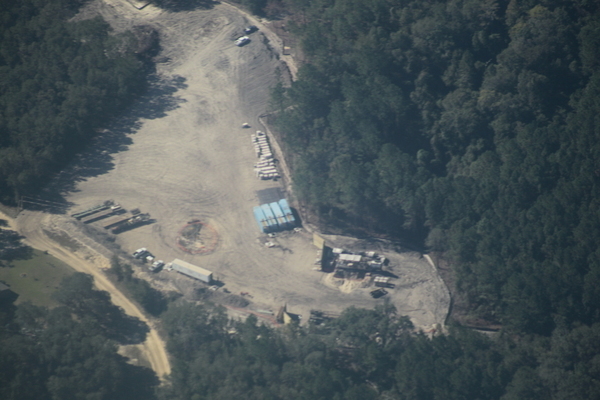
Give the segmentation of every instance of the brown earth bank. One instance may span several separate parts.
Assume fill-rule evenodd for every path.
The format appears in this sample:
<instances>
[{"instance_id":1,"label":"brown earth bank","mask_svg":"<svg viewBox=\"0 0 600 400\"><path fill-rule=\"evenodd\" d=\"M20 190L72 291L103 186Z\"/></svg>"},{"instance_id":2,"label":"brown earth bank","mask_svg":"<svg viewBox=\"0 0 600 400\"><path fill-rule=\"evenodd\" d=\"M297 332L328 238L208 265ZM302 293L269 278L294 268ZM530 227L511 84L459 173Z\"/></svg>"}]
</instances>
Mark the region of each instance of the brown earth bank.
<instances>
[{"instance_id":1,"label":"brown earth bank","mask_svg":"<svg viewBox=\"0 0 600 400\"><path fill-rule=\"evenodd\" d=\"M125 1L97 0L88 3L78 18L86 18L101 14L116 32L142 25L155 29L160 36L161 50L148 93L140 99L120 118L110 122L92 146L48 186L47 191L61 194L71 207L64 213L24 211L15 219L18 229L33 247L46 250L78 269L93 275L99 288L109 291L118 305L145 321L144 316L102 274L115 251L138 267L135 274L149 280L158 289L177 291L194 300L210 299L229 306L233 317L241 316L239 310L271 316L283 305L307 321L311 309L337 313L351 306L370 308L388 301L395 305L399 314L409 316L417 328L426 331L445 322L450 304L450 293L435 269L420 253L401 251L385 240L369 239L360 240L344 236L324 236L328 245L358 251L376 251L389 259L388 271L397 286L381 299L373 299L369 294L373 287L357 282L341 282L314 268L317 253L310 226L299 232L287 231L270 238L260 232L252 214L252 207L260 204L259 192L265 189L279 189L283 195L292 198L289 188L278 182L257 180L252 169L256 159L250 136L257 129L266 130L258 119L267 109L270 88L275 85L283 65L282 42L260 21L227 4L216 4L209 9L175 12L164 11L151 6L138 10ZM110 199L129 211L135 208L150 215L152 223L115 235L105 233L100 223L83 224L69 215ZM216 291L207 290L206 284L166 270L153 274L127 256L139 247L146 247L158 258L167 262L178 258L210 270L223 285ZM179 230L189 222L199 220L218 234L214 251L190 255L177 245ZM168 359L159 335L153 330L145 345L150 363L160 376L169 372ZM248 24L258 25L259 30L250 35L251 42L241 48L233 42ZM68 237L78 245L69 246L59 243L61 237ZM292 60L286 60L287 65L295 75ZM241 129L243 122L251 124L252 129ZM267 240L276 244L271 249L265 246ZM280 173L286 172L281 158Z\"/></svg>"}]
</instances>

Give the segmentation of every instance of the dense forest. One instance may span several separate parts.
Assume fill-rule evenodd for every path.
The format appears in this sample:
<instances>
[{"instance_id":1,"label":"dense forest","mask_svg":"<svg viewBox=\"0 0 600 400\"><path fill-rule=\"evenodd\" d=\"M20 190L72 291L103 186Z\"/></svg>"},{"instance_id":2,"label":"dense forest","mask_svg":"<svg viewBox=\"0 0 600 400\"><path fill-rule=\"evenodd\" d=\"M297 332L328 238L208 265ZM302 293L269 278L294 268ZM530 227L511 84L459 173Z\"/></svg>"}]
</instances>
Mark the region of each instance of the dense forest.
<instances>
[{"instance_id":1,"label":"dense forest","mask_svg":"<svg viewBox=\"0 0 600 400\"><path fill-rule=\"evenodd\" d=\"M111 36L108 25L100 18L74 22L67 22L85 1L81 0L24 0L20 1L0 0L0 200L13 203L19 194L35 192L40 183L66 165L76 152L82 150L102 121L121 109L145 86L144 57L152 46L141 46L137 36L131 33Z\"/></svg>"},{"instance_id":2,"label":"dense forest","mask_svg":"<svg viewBox=\"0 0 600 400\"><path fill-rule=\"evenodd\" d=\"M117 353L117 344L138 343L143 340L148 329L142 322L125 315L121 309L113 305L107 292L94 290L92 276L80 273L76 273L63 280L54 297L61 305L51 310L25 303L15 307L3 300L0 305L0 397L4 400L28 400L53 399L58 400L81 399L124 399L152 399L159 380L150 369L129 365L127 359Z\"/></svg>"},{"instance_id":3,"label":"dense forest","mask_svg":"<svg viewBox=\"0 0 600 400\"><path fill-rule=\"evenodd\" d=\"M351 400L387 399L406 400L471 400L500 399L505 400L592 399L600 397L599 362L600 324L579 327L569 330L563 327L556 329L550 337L524 336L516 341L507 334L492 341L483 335L467 330L453 329L451 334L429 338L422 334L414 334L409 319L396 315L392 306L382 306L374 310L348 309L337 319L320 326L301 328L293 325L275 329L257 323L254 315L243 321L230 321L222 308L175 301L162 317L168 340L168 349L173 358L171 384L158 389L158 398L162 400L238 399Z\"/></svg>"},{"instance_id":4,"label":"dense forest","mask_svg":"<svg viewBox=\"0 0 600 400\"><path fill-rule=\"evenodd\" d=\"M200 305L182 299L171 301L161 318L172 365L172 373L167 383L160 386L153 371L127 364L127 359L117 354L117 345L143 342L148 327L127 315L111 303L109 293L93 289L92 276L76 273L64 279L54 296L61 306L51 309L25 303L15 307L0 297L0 396L6 400L47 399L59 400L72 399L155 399L166 400L243 399L365 400L373 399L424 400L454 400L591 399L600 397L599 362L600 324L570 328L560 325L550 337L523 334L517 341L510 335L501 335L493 340L469 330L452 327L450 334L431 337L414 333L410 319L396 314L393 306L384 305L372 310L349 308L338 318L319 325L270 327L260 324L253 315L245 320L229 320L223 307L208 304Z\"/></svg>"},{"instance_id":5,"label":"dense forest","mask_svg":"<svg viewBox=\"0 0 600 400\"><path fill-rule=\"evenodd\" d=\"M562 0L442 0L326 0L290 3L297 15L289 25L301 39L306 63L299 71L299 78L290 88L278 87L272 92L276 118L293 170L294 190L301 204L308 205L321 224L347 229L358 226L370 232L395 236L432 251L443 251L453 267L460 292L467 298L474 315L519 331L550 335L558 319L589 324L600 321L599 261L600 217L598 210L600 190L600 9L597 2Z\"/></svg>"}]
</instances>

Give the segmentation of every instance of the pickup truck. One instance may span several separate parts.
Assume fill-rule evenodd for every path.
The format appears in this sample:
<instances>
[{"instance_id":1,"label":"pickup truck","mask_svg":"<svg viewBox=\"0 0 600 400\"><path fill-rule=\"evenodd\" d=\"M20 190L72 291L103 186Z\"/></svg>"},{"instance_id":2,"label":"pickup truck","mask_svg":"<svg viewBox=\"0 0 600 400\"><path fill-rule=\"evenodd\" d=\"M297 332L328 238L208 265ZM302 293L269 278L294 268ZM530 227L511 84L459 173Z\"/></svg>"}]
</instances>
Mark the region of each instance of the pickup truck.
<instances>
[{"instance_id":1,"label":"pickup truck","mask_svg":"<svg viewBox=\"0 0 600 400\"><path fill-rule=\"evenodd\" d=\"M141 248L137 250L132 254L132 258L139 259L145 256L148 252L147 248Z\"/></svg>"},{"instance_id":2,"label":"pickup truck","mask_svg":"<svg viewBox=\"0 0 600 400\"><path fill-rule=\"evenodd\" d=\"M156 272L165 265L164 261L160 260L156 261L149 267L149 269L152 272Z\"/></svg>"}]
</instances>

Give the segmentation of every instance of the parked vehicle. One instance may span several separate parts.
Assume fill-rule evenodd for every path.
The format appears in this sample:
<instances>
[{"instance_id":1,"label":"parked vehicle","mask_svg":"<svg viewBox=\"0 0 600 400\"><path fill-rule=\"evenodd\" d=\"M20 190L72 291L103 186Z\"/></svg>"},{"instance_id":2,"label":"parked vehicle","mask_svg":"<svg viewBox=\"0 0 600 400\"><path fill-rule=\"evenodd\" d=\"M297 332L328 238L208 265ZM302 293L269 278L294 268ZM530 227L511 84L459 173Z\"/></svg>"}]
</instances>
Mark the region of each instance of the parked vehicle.
<instances>
[{"instance_id":1,"label":"parked vehicle","mask_svg":"<svg viewBox=\"0 0 600 400\"><path fill-rule=\"evenodd\" d=\"M250 42L250 38L246 36L243 36L239 38L235 41L236 46L240 47Z\"/></svg>"},{"instance_id":2,"label":"parked vehicle","mask_svg":"<svg viewBox=\"0 0 600 400\"><path fill-rule=\"evenodd\" d=\"M138 259L139 259L145 256L148 252L147 248L141 248L137 250L132 254L133 258Z\"/></svg>"},{"instance_id":3,"label":"parked vehicle","mask_svg":"<svg viewBox=\"0 0 600 400\"><path fill-rule=\"evenodd\" d=\"M157 272L165 265L164 261L160 260L156 261L149 267L149 269L152 272Z\"/></svg>"}]
</instances>

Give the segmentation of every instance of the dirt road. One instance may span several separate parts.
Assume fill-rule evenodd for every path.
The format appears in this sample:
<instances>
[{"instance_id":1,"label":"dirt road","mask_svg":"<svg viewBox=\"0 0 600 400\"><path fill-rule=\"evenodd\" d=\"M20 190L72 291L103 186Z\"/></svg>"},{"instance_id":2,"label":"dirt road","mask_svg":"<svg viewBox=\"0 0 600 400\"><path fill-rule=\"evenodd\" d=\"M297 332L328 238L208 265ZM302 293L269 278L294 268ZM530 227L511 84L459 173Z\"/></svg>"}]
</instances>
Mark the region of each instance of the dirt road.
<instances>
[{"instance_id":1,"label":"dirt road","mask_svg":"<svg viewBox=\"0 0 600 400\"><path fill-rule=\"evenodd\" d=\"M40 250L45 251L69 265L76 270L93 276L96 287L109 293L114 304L122 308L127 314L138 318L147 324L150 329L145 342L139 346L155 373L162 379L170 373L170 363L165 349L165 345L150 321L146 319L142 312L107 279L99 267L107 267L110 261L81 242L77 242L79 247L67 249L48 237L45 232L61 233L58 227L53 224L54 215L39 212L25 211L20 214L16 220L9 220L14 227L26 238L25 242L32 247ZM0 218L7 219L0 215Z\"/></svg>"}]
</instances>

